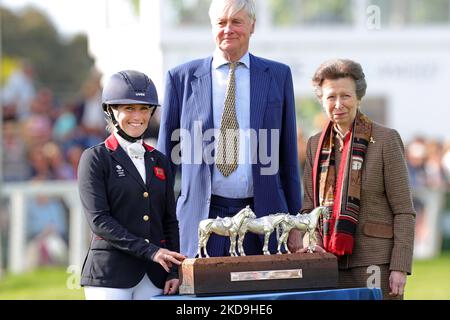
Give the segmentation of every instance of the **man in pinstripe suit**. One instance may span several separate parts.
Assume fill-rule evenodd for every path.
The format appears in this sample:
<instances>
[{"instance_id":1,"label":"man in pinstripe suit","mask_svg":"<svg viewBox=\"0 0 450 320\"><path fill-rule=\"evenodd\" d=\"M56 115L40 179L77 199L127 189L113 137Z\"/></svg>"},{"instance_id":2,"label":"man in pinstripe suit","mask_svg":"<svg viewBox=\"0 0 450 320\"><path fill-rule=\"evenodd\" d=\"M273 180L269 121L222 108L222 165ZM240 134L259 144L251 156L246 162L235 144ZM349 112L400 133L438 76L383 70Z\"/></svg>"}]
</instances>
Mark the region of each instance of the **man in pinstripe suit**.
<instances>
[{"instance_id":1,"label":"man in pinstripe suit","mask_svg":"<svg viewBox=\"0 0 450 320\"><path fill-rule=\"evenodd\" d=\"M297 213L301 206L301 190L297 157L296 122L292 76L289 67L280 63L257 57L249 53L249 41L255 27L255 5L253 0L213 0L209 11L216 47L213 56L189 62L170 70L167 75L164 104L157 148L171 159L174 171L181 165L181 192L177 202L177 216L179 221L181 252L190 257L196 256L198 242L197 229L201 219L229 216L233 215L247 205L251 206L258 217L277 212ZM211 256L225 256L229 249L229 241L224 237L212 236L208 243L208 251ZM249 234L243 246L247 254L261 254L262 243L258 236ZM239 135L237 139L220 138L226 124L227 132L238 129ZM223 146L225 162L228 166L222 167L217 155L221 149L216 146ZM225 149L231 144L235 143L231 149ZM234 160L237 155L239 159L237 165ZM274 252L274 241L270 249Z\"/></svg>"}]
</instances>

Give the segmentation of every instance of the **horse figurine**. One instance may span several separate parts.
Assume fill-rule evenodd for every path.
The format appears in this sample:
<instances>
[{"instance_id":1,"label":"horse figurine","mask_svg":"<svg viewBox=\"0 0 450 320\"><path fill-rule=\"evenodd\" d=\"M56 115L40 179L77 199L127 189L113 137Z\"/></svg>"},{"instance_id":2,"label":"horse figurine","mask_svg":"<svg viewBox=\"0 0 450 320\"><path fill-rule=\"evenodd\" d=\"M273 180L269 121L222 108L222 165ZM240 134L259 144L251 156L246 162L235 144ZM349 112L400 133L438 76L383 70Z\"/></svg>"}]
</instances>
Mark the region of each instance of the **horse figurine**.
<instances>
[{"instance_id":1,"label":"horse figurine","mask_svg":"<svg viewBox=\"0 0 450 320\"><path fill-rule=\"evenodd\" d=\"M238 232L239 237L238 240L238 249L241 256L246 256L243 247L243 243L245 235L249 231L256 234L264 234L264 238L263 255L270 255L268 248L268 244L270 235L278 225L283 221L287 221L286 214L279 213L257 218L259 219L252 218L245 220Z\"/></svg>"},{"instance_id":2,"label":"horse figurine","mask_svg":"<svg viewBox=\"0 0 450 320\"><path fill-rule=\"evenodd\" d=\"M278 254L281 254L281 245L283 244L288 253L291 253L288 248L287 244L289 233L292 229L297 229L308 233L308 252L314 252L313 248L317 242L315 231L318 225L319 218L321 215L325 219L329 219L330 214L328 208L323 206L319 206L321 207L317 207L310 212L306 214L297 214L296 216L288 215L287 219L282 221L280 225L282 230L281 234L278 240ZM277 235L279 232L277 229Z\"/></svg>"},{"instance_id":3,"label":"horse figurine","mask_svg":"<svg viewBox=\"0 0 450 320\"><path fill-rule=\"evenodd\" d=\"M198 257L202 258L201 248L202 250L202 247L207 258L209 257L206 247L208 241L211 233L214 233L223 236L229 236L231 244L230 247L230 256L236 256L236 238L239 230L246 220L250 218L256 218L255 214L249 206L247 207L241 210L235 215L231 217L208 219L202 220L199 225L198 232L199 245L198 246Z\"/></svg>"}]
</instances>

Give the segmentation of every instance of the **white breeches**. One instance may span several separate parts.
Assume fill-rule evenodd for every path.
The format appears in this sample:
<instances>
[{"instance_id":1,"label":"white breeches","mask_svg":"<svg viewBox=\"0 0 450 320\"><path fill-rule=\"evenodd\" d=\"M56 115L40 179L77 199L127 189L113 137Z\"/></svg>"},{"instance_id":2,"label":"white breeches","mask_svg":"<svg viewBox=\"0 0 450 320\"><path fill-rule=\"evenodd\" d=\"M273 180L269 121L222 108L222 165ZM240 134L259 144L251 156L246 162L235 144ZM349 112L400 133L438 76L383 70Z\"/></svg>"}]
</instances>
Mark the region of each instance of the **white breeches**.
<instances>
[{"instance_id":1,"label":"white breeches","mask_svg":"<svg viewBox=\"0 0 450 320\"><path fill-rule=\"evenodd\" d=\"M151 281L146 274L145 274L141 281L135 286L131 288L115 288L101 287L85 286L84 291L86 300L148 300L154 296L161 295L164 291L161 289L156 287Z\"/></svg>"}]
</instances>

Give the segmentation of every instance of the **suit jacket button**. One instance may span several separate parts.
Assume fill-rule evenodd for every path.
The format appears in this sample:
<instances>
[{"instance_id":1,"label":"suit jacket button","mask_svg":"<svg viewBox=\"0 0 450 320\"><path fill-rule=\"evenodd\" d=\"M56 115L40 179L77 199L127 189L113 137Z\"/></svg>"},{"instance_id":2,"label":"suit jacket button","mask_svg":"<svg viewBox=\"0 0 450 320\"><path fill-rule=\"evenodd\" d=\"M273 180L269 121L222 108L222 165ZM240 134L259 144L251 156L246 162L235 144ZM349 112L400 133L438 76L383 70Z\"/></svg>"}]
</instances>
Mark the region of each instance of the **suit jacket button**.
<instances>
[{"instance_id":1,"label":"suit jacket button","mask_svg":"<svg viewBox=\"0 0 450 320\"><path fill-rule=\"evenodd\" d=\"M147 239L145 239L145 242L149 243L151 242Z\"/></svg>"},{"instance_id":2,"label":"suit jacket button","mask_svg":"<svg viewBox=\"0 0 450 320\"><path fill-rule=\"evenodd\" d=\"M144 215L143 218L144 221L149 221L150 219L151 218L147 215Z\"/></svg>"},{"instance_id":3,"label":"suit jacket button","mask_svg":"<svg viewBox=\"0 0 450 320\"><path fill-rule=\"evenodd\" d=\"M143 195L144 198L148 198L149 197L149 193L148 192L144 192Z\"/></svg>"}]
</instances>

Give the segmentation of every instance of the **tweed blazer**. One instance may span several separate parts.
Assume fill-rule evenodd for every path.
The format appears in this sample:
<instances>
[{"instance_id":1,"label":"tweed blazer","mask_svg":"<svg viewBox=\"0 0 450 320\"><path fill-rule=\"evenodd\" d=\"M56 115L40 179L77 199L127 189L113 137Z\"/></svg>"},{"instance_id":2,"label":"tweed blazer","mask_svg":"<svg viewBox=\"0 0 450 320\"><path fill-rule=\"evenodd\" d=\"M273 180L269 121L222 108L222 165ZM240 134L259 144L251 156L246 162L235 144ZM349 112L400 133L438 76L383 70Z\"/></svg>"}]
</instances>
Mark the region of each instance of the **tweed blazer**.
<instances>
[{"instance_id":1,"label":"tweed blazer","mask_svg":"<svg viewBox=\"0 0 450 320\"><path fill-rule=\"evenodd\" d=\"M413 207L412 198L402 140L396 131L373 122L372 135L373 139L368 148L365 161L363 166L361 192L361 204L358 223L355 235L355 242L352 254L340 258L340 265L348 268L362 266L389 264L390 270L404 271L411 275L414 239L415 211ZM302 211L308 211L314 208L312 170L320 137L320 133L313 136L308 140L306 161L303 179L305 193ZM336 166L339 166L341 155L337 150L336 155Z\"/></svg>"}]
</instances>

